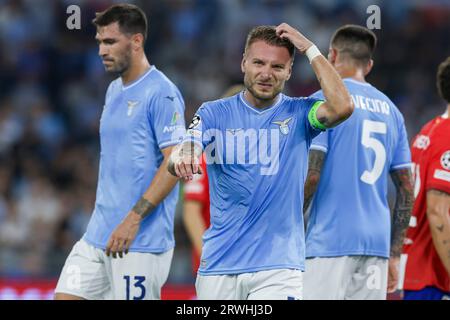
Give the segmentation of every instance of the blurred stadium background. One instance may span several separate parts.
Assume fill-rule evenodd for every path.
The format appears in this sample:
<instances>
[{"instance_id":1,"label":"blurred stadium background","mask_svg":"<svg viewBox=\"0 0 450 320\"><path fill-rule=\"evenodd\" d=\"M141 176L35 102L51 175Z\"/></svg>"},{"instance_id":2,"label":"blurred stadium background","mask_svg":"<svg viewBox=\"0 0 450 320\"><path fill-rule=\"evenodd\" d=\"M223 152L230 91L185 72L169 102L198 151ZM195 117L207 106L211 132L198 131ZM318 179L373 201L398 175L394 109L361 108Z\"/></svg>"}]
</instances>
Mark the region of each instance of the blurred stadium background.
<instances>
[{"instance_id":1,"label":"blurred stadium background","mask_svg":"<svg viewBox=\"0 0 450 320\"><path fill-rule=\"evenodd\" d=\"M102 0L84 1L66 0L0 0L0 299L33 298L51 298L56 279L72 246L83 234L94 205L99 153L98 128L106 88L112 77L106 75L97 53L94 27L89 24L96 11L100 11L116 1ZM435 87L436 66L450 53L450 0L401 0L397 1L357 0L154 0L149 1L129 1L140 6L148 14L150 26L146 50L151 62L168 75L179 87L185 98L187 122L203 100L217 99L229 85L241 82L240 62L246 34L254 25L286 22L298 28L314 41L323 53L327 52L329 39L336 28L346 22L366 25L368 5L375 4L381 8L381 30L375 30L380 42L375 55L375 66L368 80L391 97L405 116L409 139L413 138L422 125L444 109L444 105L437 95ZM176 248L168 281L162 298L191 298L194 294L194 276L191 266L191 247L182 223L179 205L175 222ZM309 95L319 87L306 59L297 58L293 77L288 83L286 93L298 96ZM80 6L82 19L81 30L67 30L66 25L66 8L73 3Z\"/></svg>"}]
</instances>

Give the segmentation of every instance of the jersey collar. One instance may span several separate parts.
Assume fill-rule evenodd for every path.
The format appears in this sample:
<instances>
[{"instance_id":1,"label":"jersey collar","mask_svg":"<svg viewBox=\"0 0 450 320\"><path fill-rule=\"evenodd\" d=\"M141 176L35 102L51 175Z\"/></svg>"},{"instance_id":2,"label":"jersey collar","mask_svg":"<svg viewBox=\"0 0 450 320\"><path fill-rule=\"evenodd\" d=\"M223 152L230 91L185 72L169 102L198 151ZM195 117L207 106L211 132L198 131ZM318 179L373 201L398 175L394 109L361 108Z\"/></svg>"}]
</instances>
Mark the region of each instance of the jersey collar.
<instances>
[{"instance_id":1,"label":"jersey collar","mask_svg":"<svg viewBox=\"0 0 450 320\"><path fill-rule=\"evenodd\" d=\"M258 114L262 114L274 109L275 108L280 105L281 101L283 100L284 96L282 93L280 93L276 102L271 106L261 109L256 108L246 101L244 94L245 90L239 94L239 97L241 101L244 105L245 106L254 112Z\"/></svg>"},{"instance_id":2,"label":"jersey collar","mask_svg":"<svg viewBox=\"0 0 450 320\"><path fill-rule=\"evenodd\" d=\"M154 70L156 69L154 65L152 65L149 70L142 75L140 77L129 84L127 86L123 85L121 77L122 90L126 90L129 89L134 86L141 82L144 78Z\"/></svg>"},{"instance_id":3,"label":"jersey collar","mask_svg":"<svg viewBox=\"0 0 450 320\"><path fill-rule=\"evenodd\" d=\"M371 84L366 82L363 82L355 80L352 78L345 78L342 80L349 82L360 85L365 86L371 86Z\"/></svg>"}]
</instances>

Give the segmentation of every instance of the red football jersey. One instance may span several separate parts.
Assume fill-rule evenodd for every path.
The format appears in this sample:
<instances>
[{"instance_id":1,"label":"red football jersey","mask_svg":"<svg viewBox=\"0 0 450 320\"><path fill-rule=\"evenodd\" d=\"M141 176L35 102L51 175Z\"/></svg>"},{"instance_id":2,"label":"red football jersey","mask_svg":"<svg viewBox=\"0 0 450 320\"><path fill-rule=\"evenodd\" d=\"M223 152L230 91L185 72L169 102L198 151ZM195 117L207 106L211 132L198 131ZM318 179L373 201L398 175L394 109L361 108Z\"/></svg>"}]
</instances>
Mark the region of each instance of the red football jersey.
<instances>
[{"instance_id":1,"label":"red football jersey","mask_svg":"<svg viewBox=\"0 0 450 320\"><path fill-rule=\"evenodd\" d=\"M415 182L414 194L416 198L409 227L407 233L403 249L406 259L406 268L403 289L408 290L419 290L431 285L444 291L450 291L450 278L434 247L426 211L426 193L431 189L439 190L450 194L450 119L439 116L426 124L415 138L412 147L412 157Z\"/></svg>"},{"instance_id":2,"label":"red football jersey","mask_svg":"<svg viewBox=\"0 0 450 320\"><path fill-rule=\"evenodd\" d=\"M186 200L199 201L202 205L202 217L207 229L210 225L210 209L209 186L208 181L206 161L205 156L203 156L201 165L201 169L204 174L198 175L194 175L193 180L186 182L184 190L184 199ZM194 273L196 273L199 267L200 259L199 255L193 249L192 261L192 265Z\"/></svg>"}]
</instances>

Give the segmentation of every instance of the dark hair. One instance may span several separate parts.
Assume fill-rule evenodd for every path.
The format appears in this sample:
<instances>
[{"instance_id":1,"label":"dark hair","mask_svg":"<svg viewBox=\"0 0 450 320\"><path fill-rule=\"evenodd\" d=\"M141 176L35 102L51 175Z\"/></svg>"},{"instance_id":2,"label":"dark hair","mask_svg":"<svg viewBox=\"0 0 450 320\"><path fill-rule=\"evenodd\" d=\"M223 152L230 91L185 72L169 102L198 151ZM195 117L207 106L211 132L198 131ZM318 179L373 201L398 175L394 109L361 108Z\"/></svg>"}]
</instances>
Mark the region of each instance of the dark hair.
<instances>
[{"instance_id":1,"label":"dark hair","mask_svg":"<svg viewBox=\"0 0 450 320\"><path fill-rule=\"evenodd\" d=\"M450 103L450 57L449 57L439 65L437 75L437 85L439 94L446 102Z\"/></svg>"},{"instance_id":2,"label":"dark hair","mask_svg":"<svg viewBox=\"0 0 450 320\"><path fill-rule=\"evenodd\" d=\"M250 31L247 37L245 48L245 53L250 46L250 45L257 41L261 40L268 44L273 46L284 47L288 50L291 58L294 59L295 48L291 41L285 38L280 38L276 33L275 26L257 26Z\"/></svg>"},{"instance_id":3,"label":"dark hair","mask_svg":"<svg viewBox=\"0 0 450 320\"><path fill-rule=\"evenodd\" d=\"M377 43L377 37L372 31L364 27L356 25L345 25L337 29L332 38L331 42L331 46L339 52L345 54L360 65L367 65L371 59Z\"/></svg>"},{"instance_id":4,"label":"dark hair","mask_svg":"<svg viewBox=\"0 0 450 320\"><path fill-rule=\"evenodd\" d=\"M97 12L95 17L91 22L97 27L102 26L106 26L112 23L117 22L122 33L131 34L141 33L144 38L144 43L147 38L147 31L148 25L146 16L144 12L138 7L134 5L130 4L117 4L110 7L102 12Z\"/></svg>"}]
</instances>

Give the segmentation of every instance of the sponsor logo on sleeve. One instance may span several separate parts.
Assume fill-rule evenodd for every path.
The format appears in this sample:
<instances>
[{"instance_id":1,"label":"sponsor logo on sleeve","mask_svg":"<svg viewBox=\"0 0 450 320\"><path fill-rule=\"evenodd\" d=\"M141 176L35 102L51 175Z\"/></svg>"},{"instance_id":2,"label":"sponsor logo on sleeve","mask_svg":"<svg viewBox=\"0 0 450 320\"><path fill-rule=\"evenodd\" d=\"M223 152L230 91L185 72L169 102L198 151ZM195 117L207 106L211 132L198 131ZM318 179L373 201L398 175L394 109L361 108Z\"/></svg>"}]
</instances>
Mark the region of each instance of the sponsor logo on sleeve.
<instances>
[{"instance_id":1,"label":"sponsor logo on sleeve","mask_svg":"<svg viewBox=\"0 0 450 320\"><path fill-rule=\"evenodd\" d=\"M180 118L180 115L176 110L173 115L171 120L171 124L172 126L175 125Z\"/></svg>"},{"instance_id":2,"label":"sponsor logo on sleeve","mask_svg":"<svg viewBox=\"0 0 450 320\"><path fill-rule=\"evenodd\" d=\"M433 176L436 179L443 180L449 182L450 182L450 172L448 171L437 169L436 169Z\"/></svg>"},{"instance_id":3,"label":"sponsor logo on sleeve","mask_svg":"<svg viewBox=\"0 0 450 320\"><path fill-rule=\"evenodd\" d=\"M196 114L193 118L188 128L189 129L194 129L198 127L201 123L201 118L200 116Z\"/></svg>"},{"instance_id":4,"label":"sponsor logo on sleeve","mask_svg":"<svg viewBox=\"0 0 450 320\"><path fill-rule=\"evenodd\" d=\"M430 138L427 136L423 135L419 135L414 142L413 147L417 148L418 149L423 149L423 150L427 149L430 144Z\"/></svg>"}]
</instances>

